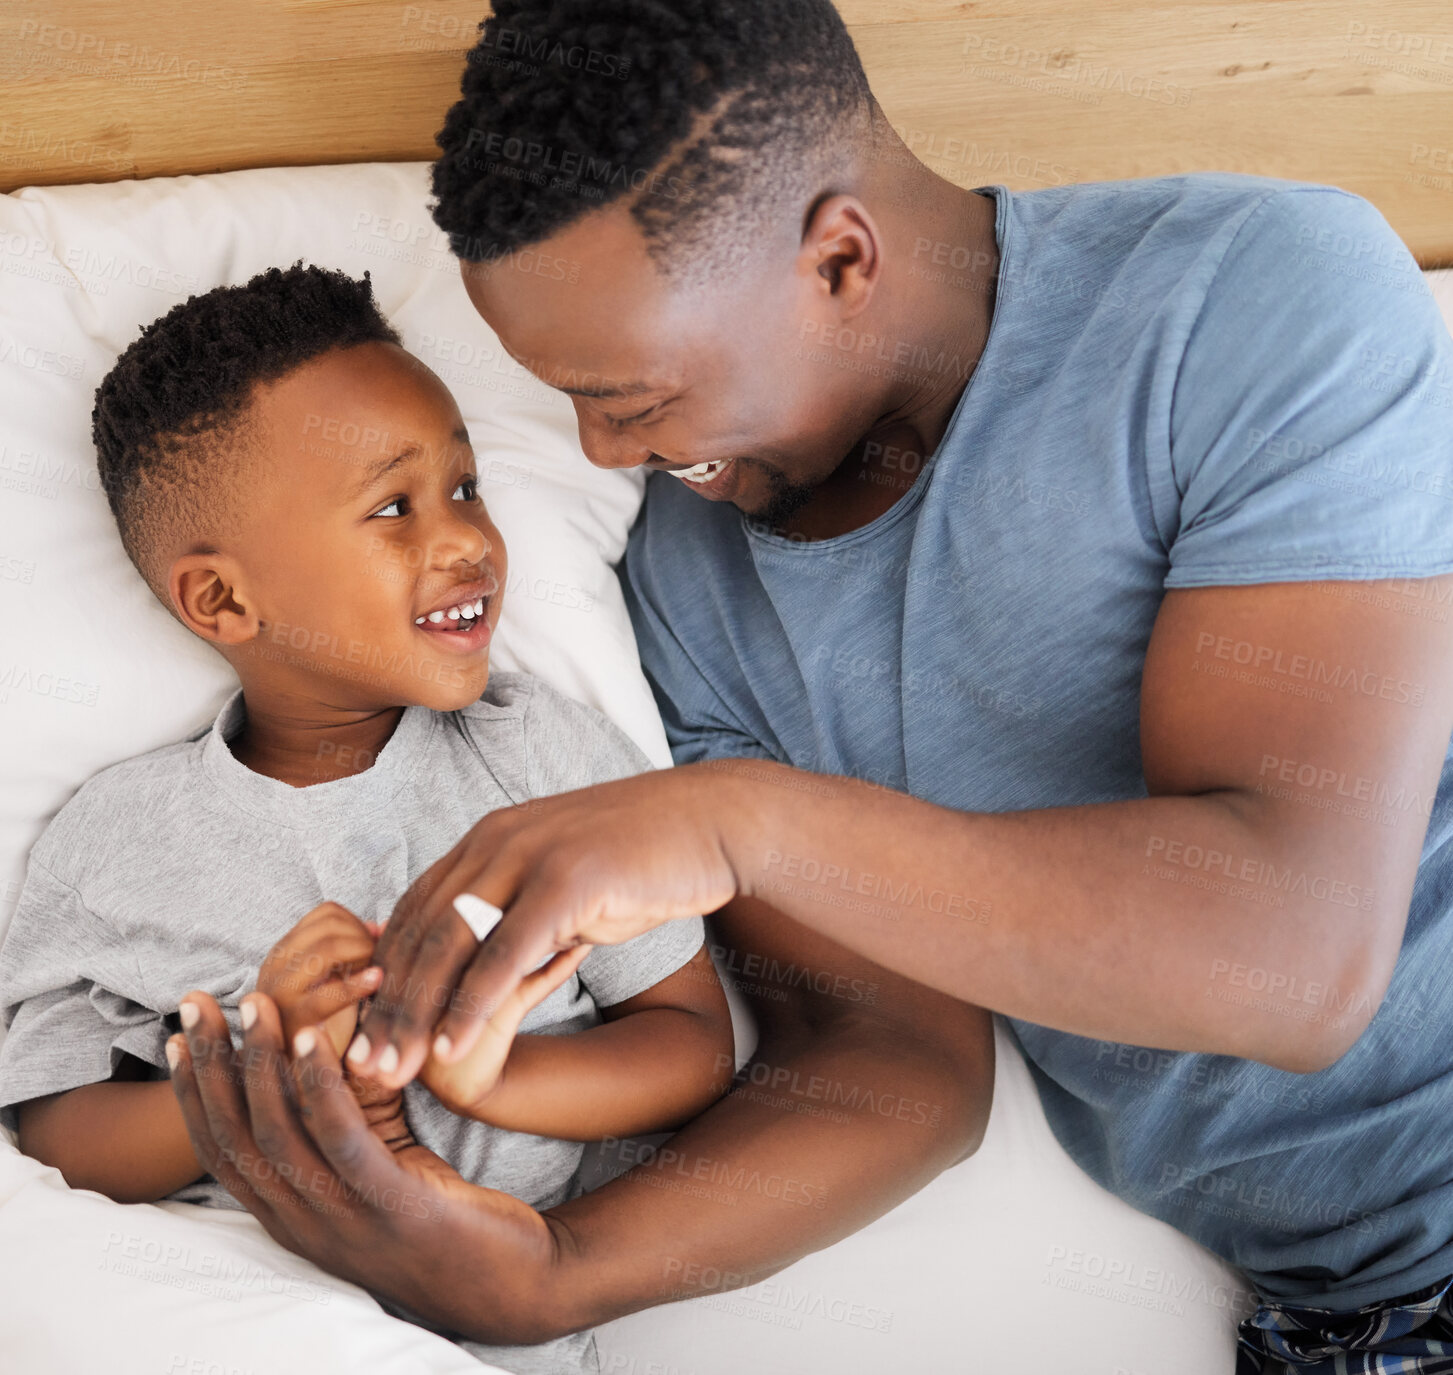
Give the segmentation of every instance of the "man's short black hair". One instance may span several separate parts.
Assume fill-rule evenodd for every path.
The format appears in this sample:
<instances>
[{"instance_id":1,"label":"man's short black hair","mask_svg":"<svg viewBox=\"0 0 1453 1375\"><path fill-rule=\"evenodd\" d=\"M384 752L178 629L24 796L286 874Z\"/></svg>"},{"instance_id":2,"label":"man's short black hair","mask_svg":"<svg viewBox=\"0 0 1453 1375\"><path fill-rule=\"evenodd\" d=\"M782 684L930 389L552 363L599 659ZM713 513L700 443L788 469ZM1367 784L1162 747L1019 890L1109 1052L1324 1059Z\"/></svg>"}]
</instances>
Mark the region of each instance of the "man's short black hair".
<instances>
[{"instance_id":1,"label":"man's short black hair","mask_svg":"<svg viewBox=\"0 0 1453 1375\"><path fill-rule=\"evenodd\" d=\"M206 538L227 521L243 497L236 441L242 437L254 386L278 379L324 352L372 341L399 343L399 337L377 308L368 274L361 280L299 262L288 269L270 268L241 286L221 287L189 298L149 325L123 353L97 389L92 421L100 478L127 553L164 605L171 607L160 553L178 538Z\"/></svg>"},{"instance_id":2,"label":"man's short black hair","mask_svg":"<svg viewBox=\"0 0 1453 1375\"><path fill-rule=\"evenodd\" d=\"M836 165L854 132L870 128L873 100L853 42L830 0L497 0L468 59L460 98L437 138L443 153L433 168L434 218L461 259L487 263L545 239L590 211L628 196L650 252L667 276L695 278L742 260L771 217L810 203L820 169Z\"/></svg>"}]
</instances>

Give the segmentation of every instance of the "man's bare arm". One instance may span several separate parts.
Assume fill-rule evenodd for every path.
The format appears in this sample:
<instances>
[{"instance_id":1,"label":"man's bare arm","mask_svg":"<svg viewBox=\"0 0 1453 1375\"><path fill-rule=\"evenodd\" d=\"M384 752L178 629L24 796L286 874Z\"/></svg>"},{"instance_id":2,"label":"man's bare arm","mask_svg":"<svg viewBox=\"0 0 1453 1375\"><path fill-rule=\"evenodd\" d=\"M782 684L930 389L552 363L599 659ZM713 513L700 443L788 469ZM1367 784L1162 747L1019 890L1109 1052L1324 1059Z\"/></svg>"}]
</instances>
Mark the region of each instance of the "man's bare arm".
<instances>
[{"instance_id":1,"label":"man's bare arm","mask_svg":"<svg viewBox=\"0 0 1453 1375\"><path fill-rule=\"evenodd\" d=\"M834 798L805 808L770 783L779 766L753 765L764 782L749 814L756 824L724 830L732 867L744 889L768 895L790 916L901 973L1001 1012L1086 1036L1180 1050L1225 1053L1305 1072L1323 1067L1344 1053L1372 1017L1396 962L1428 817L1453 725L1453 626L1385 607L1403 583L1368 598L1365 584L1285 584L1175 592L1166 598L1150 647L1142 684L1142 759L1149 799L1005 814L963 814L845 781ZM1264 971L1258 1000L1221 998L1238 969ZM1310 988L1347 1015L1305 1018ZM845 906L835 899L864 883L885 902Z\"/></svg>"},{"instance_id":2,"label":"man's bare arm","mask_svg":"<svg viewBox=\"0 0 1453 1375\"><path fill-rule=\"evenodd\" d=\"M1453 593L1453 578L1438 579L1410 598L1403 583L1298 583L1176 591L1164 598L1142 678L1142 760L1148 798L997 814L959 812L854 780L820 777L761 760L724 760L630 778L489 815L415 884L396 909L376 956L398 998L376 999L365 1022L373 1074L387 1046L394 1086L417 1074L436 1028L462 1057L495 1002L551 950L622 941L665 920L718 908L737 895L760 896L792 919L901 974L976 1005L1086 1037L1253 1059L1297 1073L1324 1069L1357 1039L1381 1001L1397 958L1424 837L1453 722L1453 625L1399 609ZM464 890L506 909L503 921L481 945L448 906ZM1317 780L1332 778L1384 800L1377 808L1328 806ZM1222 998L1236 971L1260 970L1267 998ZM1280 787L1282 762L1311 766L1313 782ZM1309 988L1346 1014L1305 1017ZM427 990L458 989L442 1018Z\"/></svg>"},{"instance_id":3,"label":"man's bare arm","mask_svg":"<svg viewBox=\"0 0 1453 1375\"><path fill-rule=\"evenodd\" d=\"M675 1136L646 1164L549 1214L562 1235L559 1280L553 1296L563 1331L591 1325L668 1300L752 1284L864 1226L978 1148L986 1126L993 1091L994 1047L990 1014L891 974L756 900L740 899L713 918L723 957L757 1018L760 1039L733 1092Z\"/></svg>"}]
</instances>

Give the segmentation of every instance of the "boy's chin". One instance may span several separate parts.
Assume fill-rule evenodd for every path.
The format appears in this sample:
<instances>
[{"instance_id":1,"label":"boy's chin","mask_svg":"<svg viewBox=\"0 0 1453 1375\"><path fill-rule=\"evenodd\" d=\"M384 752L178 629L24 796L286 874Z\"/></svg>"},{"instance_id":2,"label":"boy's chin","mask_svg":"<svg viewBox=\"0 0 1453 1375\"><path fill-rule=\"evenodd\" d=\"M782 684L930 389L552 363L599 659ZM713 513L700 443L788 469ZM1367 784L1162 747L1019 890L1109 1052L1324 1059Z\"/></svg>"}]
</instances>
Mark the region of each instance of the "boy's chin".
<instances>
[{"instance_id":1,"label":"boy's chin","mask_svg":"<svg viewBox=\"0 0 1453 1375\"><path fill-rule=\"evenodd\" d=\"M439 712L449 712L462 709L478 701L486 690L490 674L489 660L486 656L481 662L450 666L453 671L447 674L441 673L439 680L429 684L421 691L416 692L415 699L419 704Z\"/></svg>"}]
</instances>

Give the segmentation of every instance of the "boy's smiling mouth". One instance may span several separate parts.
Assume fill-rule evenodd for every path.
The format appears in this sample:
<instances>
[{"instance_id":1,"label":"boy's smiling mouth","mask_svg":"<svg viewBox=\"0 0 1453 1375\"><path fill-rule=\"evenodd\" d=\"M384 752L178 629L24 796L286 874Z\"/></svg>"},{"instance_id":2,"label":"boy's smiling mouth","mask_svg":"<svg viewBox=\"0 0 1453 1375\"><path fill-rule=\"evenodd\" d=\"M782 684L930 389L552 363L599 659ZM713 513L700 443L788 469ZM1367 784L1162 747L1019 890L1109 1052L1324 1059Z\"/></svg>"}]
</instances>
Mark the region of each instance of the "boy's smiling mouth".
<instances>
[{"instance_id":1,"label":"boy's smiling mouth","mask_svg":"<svg viewBox=\"0 0 1453 1375\"><path fill-rule=\"evenodd\" d=\"M487 645L492 634L486 613L489 600L498 590L497 580L489 578L460 586L449 593L429 611L416 617L414 623L416 630L433 638L442 646L458 652L473 652Z\"/></svg>"}]
</instances>

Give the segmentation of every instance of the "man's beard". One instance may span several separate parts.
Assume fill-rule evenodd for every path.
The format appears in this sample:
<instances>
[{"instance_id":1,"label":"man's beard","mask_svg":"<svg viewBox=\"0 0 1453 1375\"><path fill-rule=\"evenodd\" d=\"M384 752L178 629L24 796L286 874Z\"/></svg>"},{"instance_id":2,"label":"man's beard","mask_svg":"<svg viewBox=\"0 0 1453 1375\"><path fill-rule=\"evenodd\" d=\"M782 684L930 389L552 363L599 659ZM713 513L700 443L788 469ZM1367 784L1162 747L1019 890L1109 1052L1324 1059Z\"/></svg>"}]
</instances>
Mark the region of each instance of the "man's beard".
<instances>
[{"instance_id":1,"label":"man's beard","mask_svg":"<svg viewBox=\"0 0 1453 1375\"><path fill-rule=\"evenodd\" d=\"M747 513L753 520L778 531L803 506L809 501L816 491L816 484L794 483L776 467L746 459L765 477L770 489L764 505Z\"/></svg>"}]
</instances>

